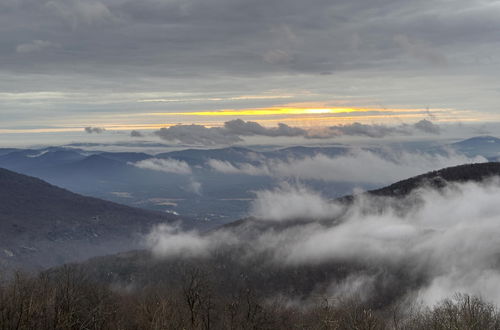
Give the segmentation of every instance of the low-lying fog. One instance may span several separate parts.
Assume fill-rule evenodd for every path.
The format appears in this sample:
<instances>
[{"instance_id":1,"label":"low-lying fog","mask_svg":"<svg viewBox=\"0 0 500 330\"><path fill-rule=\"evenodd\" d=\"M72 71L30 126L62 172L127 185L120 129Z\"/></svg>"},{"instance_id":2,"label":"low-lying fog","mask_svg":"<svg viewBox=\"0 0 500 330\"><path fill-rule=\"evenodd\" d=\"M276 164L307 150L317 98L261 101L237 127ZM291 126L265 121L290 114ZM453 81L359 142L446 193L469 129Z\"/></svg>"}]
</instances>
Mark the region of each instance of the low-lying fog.
<instances>
[{"instance_id":1,"label":"low-lying fog","mask_svg":"<svg viewBox=\"0 0 500 330\"><path fill-rule=\"evenodd\" d=\"M409 269L418 277L425 279L417 288L410 291L406 297L431 305L458 292L477 295L500 305L500 202L500 180L493 179L482 183L451 184L440 191L429 188L419 189L401 199L360 195L351 206L347 207L326 199L320 194L301 185L284 184L277 189L257 192L251 208L251 215L258 218L257 222L283 223L290 222L291 226L269 226L257 237L252 237L253 242L248 242L248 237L229 228L202 234L195 231L183 232L172 226L159 226L148 237L148 244L158 257L180 256L207 256L215 249L250 243L253 248L248 253L270 252L274 263L289 265L303 265L346 260L358 262L379 269L377 277L363 273L354 273L340 283L334 282L326 294L331 296L354 295L367 298L374 291L375 281L380 281L388 269ZM298 218L309 221L297 222ZM323 221L338 218L333 222Z\"/></svg>"}]
</instances>

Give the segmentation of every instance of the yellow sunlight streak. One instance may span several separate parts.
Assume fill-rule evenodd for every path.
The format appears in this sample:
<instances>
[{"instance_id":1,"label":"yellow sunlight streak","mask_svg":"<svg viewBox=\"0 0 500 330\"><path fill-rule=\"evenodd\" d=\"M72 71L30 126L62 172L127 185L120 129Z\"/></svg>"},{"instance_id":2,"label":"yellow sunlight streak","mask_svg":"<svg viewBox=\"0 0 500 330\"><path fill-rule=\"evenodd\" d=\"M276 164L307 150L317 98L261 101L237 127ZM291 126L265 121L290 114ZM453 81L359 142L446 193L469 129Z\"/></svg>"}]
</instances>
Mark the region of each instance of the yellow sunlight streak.
<instances>
[{"instance_id":1,"label":"yellow sunlight streak","mask_svg":"<svg viewBox=\"0 0 500 330\"><path fill-rule=\"evenodd\" d=\"M401 109L379 108L265 108L261 109L243 109L239 110L235 109L228 109L212 111L184 112L158 112L148 113L144 115L161 116L248 116L271 115L296 115L319 114L331 114L354 113L379 112L386 113L402 113L427 111L427 109ZM434 109L431 111L440 111L444 109Z\"/></svg>"}]
</instances>

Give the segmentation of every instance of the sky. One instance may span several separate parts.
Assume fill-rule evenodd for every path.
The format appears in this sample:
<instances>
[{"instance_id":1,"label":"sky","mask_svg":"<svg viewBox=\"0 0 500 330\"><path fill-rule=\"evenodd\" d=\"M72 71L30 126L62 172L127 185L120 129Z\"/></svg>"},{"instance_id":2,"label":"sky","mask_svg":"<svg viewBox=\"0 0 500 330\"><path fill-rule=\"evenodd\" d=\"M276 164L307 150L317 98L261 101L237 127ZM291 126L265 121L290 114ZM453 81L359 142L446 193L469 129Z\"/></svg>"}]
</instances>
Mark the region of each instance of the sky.
<instances>
[{"instance_id":1,"label":"sky","mask_svg":"<svg viewBox=\"0 0 500 330\"><path fill-rule=\"evenodd\" d=\"M284 123L294 128L336 127L358 123L369 125L413 125L425 119L437 125L479 125L500 122L497 100L500 95L500 41L500 1L478 0L348 0L142 0L2 0L0 4L0 138L6 145L11 141L65 141L110 140L127 136L135 129L136 138L152 131L151 137L165 140L165 134L154 134L162 128L195 124L205 128L224 127L224 123L240 119L257 123L268 128Z\"/></svg>"}]
</instances>

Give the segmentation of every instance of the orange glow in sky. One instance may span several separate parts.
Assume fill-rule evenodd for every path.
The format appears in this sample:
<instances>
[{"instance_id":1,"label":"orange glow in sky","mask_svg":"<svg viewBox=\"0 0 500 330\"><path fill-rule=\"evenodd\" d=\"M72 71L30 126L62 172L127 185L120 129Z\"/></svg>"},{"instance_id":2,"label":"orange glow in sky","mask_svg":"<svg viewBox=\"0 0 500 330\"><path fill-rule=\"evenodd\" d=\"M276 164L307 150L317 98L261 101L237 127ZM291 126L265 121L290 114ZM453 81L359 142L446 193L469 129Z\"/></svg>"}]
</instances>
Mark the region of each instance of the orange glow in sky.
<instances>
[{"instance_id":1,"label":"orange glow in sky","mask_svg":"<svg viewBox=\"0 0 500 330\"><path fill-rule=\"evenodd\" d=\"M456 121L458 117L462 121L478 121L482 119L472 115L469 111L439 108L428 109L424 108L341 107L330 107L326 104L316 103L293 103L280 106L265 108L224 109L202 111L166 112L142 112L118 114L108 114L95 117L84 126L77 121L66 123L60 123L60 127L42 128L0 128L0 133L24 133L81 132L85 126L92 126L101 127L111 131L117 131L137 129L142 130L152 130L180 124L188 125L192 124L203 125L209 127L222 127L226 121L239 118L258 122L265 126L274 125L281 123L301 127L317 127L342 124L347 124L355 122L370 123L398 124L405 120L416 121L432 114L433 121L442 122Z\"/></svg>"},{"instance_id":2,"label":"orange glow in sky","mask_svg":"<svg viewBox=\"0 0 500 330\"><path fill-rule=\"evenodd\" d=\"M274 108L248 109L227 109L212 111L182 112L159 112L149 113L146 115L163 116L255 116L278 115L300 115L323 114L361 113L372 112L381 112L392 113L396 112L400 113L411 112L419 112L426 111L426 109L396 109L374 108L311 108L289 107L276 107Z\"/></svg>"}]
</instances>

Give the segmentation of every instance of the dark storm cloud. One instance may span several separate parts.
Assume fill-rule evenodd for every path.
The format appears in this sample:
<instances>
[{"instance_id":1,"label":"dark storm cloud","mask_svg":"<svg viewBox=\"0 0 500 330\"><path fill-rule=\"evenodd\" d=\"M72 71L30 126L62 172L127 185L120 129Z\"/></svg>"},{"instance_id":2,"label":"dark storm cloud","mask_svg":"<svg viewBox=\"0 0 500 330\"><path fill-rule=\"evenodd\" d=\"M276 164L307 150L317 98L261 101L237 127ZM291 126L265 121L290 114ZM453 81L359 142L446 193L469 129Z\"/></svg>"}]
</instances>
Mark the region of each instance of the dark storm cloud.
<instances>
[{"instance_id":1,"label":"dark storm cloud","mask_svg":"<svg viewBox=\"0 0 500 330\"><path fill-rule=\"evenodd\" d=\"M23 0L2 1L0 14L1 56L6 59L10 70L43 70L78 71L82 66L97 72L103 68L130 67L145 74L171 74L176 75L214 73L223 71L227 73L246 73L282 71L296 71L317 73L390 64L396 65L409 56L435 65L447 62L444 47L461 46L463 42L476 43L490 38L499 31L500 23L497 19L500 9L493 2L459 1L414 1L378 0L369 2L358 0L351 1L245 0L146 0L141 2L122 0L55 0L45 1ZM27 53L43 48L46 53L30 56L16 56L16 50ZM76 69L70 66L76 62L80 64Z\"/></svg>"},{"instance_id":2,"label":"dark storm cloud","mask_svg":"<svg viewBox=\"0 0 500 330\"><path fill-rule=\"evenodd\" d=\"M239 99L243 95L287 94L291 103L312 102L360 107L382 107L448 109L472 112L464 116L456 112L437 112L438 120L457 121L474 116L480 112L495 114L499 92L489 86L497 86L500 62L494 55L500 51L497 37L500 32L500 7L496 1L396 0L310 0L142 0L2 0L0 4L0 90L20 96L0 94L0 107L9 111L4 125L19 126L38 125L56 114L62 126L72 125L81 126L88 122L103 121L98 125L125 124L131 118L107 116L118 114L228 109L265 108L283 105L272 99ZM180 99L175 103L139 103L144 99ZM34 92L61 92L60 97L38 97ZM152 124L152 118L143 118L143 124ZM172 122L183 122L178 118L172 118Z\"/></svg>"}]
</instances>

